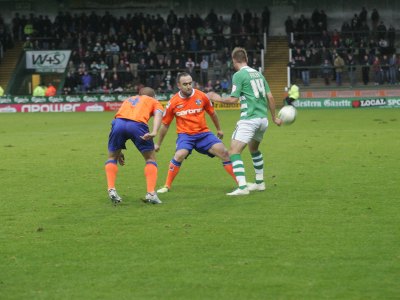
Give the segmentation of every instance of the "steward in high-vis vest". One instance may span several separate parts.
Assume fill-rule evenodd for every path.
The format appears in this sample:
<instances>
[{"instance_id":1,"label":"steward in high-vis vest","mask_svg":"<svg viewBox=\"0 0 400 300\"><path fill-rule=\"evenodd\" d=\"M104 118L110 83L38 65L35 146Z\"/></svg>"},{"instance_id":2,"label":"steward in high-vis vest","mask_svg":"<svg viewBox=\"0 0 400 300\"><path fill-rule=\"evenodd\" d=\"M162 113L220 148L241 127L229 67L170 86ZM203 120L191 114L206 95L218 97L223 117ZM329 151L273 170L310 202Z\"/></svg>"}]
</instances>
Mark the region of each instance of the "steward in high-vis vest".
<instances>
[{"instance_id":1,"label":"steward in high-vis vest","mask_svg":"<svg viewBox=\"0 0 400 300\"><path fill-rule=\"evenodd\" d=\"M284 103L287 105L293 105L292 103L298 99L300 95L299 91L299 87L295 84L292 84L288 92L288 96L285 98Z\"/></svg>"},{"instance_id":2,"label":"steward in high-vis vest","mask_svg":"<svg viewBox=\"0 0 400 300\"><path fill-rule=\"evenodd\" d=\"M38 86L37 85L33 91L33 94L31 94L35 97L41 97L45 96L45 88L43 86L39 85Z\"/></svg>"}]
</instances>

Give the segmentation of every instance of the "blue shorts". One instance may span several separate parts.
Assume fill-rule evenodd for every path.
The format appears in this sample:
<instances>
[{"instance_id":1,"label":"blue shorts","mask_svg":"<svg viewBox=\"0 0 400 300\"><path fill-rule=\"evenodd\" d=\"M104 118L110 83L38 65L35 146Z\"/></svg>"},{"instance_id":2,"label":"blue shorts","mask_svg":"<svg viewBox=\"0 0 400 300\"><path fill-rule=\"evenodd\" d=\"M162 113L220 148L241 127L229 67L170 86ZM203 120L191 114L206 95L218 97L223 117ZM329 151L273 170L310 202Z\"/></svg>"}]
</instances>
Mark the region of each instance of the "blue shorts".
<instances>
[{"instance_id":1,"label":"blue shorts","mask_svg":"<svg viewBox=\"0 0 400 300\"><path fill-rule=\"evenodd\" d=\"M146 141L141 138L145 133L149 133L149 129L147 124L130 120L118 118L112 121L112 126L111 131L109 135L108 150L113 152L120 149L126 149L125 142L130 139L133 143L140 152L145 152L154 150L154 144L153 140Z\"/></svg>"},{"instance_id":2,"label":"blue shorts","mask_svg":"<svg viewBox=\"0 0 400 300\"><path fill-rule=\"evenodd\" d=\"M208 152L208 151L213 145L218 143L222 143L222 141L216 137L212 132L208 132L201 133L192 135L181 133L179 133L176 143L176 150L185 149L189 151L190 155L193 149L202 154L205 154L211 157L215 156Z\"/></svg>"}]
</instances>

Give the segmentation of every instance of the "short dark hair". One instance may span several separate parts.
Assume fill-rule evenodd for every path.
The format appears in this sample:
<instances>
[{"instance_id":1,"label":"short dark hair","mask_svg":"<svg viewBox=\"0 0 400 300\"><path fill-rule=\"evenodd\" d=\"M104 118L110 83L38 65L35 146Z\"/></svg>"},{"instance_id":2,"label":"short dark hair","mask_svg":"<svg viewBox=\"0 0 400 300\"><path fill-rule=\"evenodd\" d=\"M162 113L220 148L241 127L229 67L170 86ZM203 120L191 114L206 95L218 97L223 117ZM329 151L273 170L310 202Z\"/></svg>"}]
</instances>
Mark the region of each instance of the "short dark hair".
<instances>
[{"instance_id":1,"label":"short dark hair","mask_svg":"<svg viewBox=\"0 0 400 300\"><path fill-rule=\"evenodd\" d=\"M149 87L144 87L139 90L139 95L144 95L155 98L155 92L153 88Z\"/></svg>"},{"instance_id":2,"label":"short dark hair","mask_svg":"<svg viewBox=\"0 0 400 300\"><path fill-rule=\"evenodd\" d=\"M178 73L176 80L177 84L178 82L179 84L181 77L191 76L189 73L185 72L182 72Z\"/></svg>"}]
</instances>

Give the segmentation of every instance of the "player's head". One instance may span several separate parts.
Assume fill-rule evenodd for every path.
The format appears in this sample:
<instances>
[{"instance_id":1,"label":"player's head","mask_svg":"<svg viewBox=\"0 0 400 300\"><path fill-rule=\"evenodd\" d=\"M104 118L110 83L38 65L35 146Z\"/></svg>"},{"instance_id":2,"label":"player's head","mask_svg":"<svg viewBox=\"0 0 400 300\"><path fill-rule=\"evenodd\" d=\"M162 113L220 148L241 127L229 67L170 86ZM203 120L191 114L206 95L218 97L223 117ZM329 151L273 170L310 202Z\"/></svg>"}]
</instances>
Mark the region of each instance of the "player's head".
<instances>
[{"instance_id":1,"label":"player's head","mask_svg":"<svg viewBox=\"0 0 400 300\"><path fill-rule=\"evenodd\" d=\"M232 52L232 59L235 69L240 69L243 65L247 65L248 61L248 58L247 53L245 49L240 47L235 47Z\"/></svg>"},{"instance_id":2,"label":"player's head","mask_svg":"<svg viewBox=\"0 0 400 300\"><path fill-rule=\"evenodd\" d=\"M155 98L155 93L154 89L153 89L149 87L144 87L139 90L139 95L144 95Z\"/></svg>"},{"instance_id":3,"label":"player's head","mask_svg":"<svg viewBox=\"0 0 400 300\"><path fill-rule=\"evenodd\" d=\"M183 73L179 73L177 77L177 85L182 95L188 97L192 94L193 90L193 82L192 78L190 74L185 72L181 72Z\"/></svg>"}]
</instances>

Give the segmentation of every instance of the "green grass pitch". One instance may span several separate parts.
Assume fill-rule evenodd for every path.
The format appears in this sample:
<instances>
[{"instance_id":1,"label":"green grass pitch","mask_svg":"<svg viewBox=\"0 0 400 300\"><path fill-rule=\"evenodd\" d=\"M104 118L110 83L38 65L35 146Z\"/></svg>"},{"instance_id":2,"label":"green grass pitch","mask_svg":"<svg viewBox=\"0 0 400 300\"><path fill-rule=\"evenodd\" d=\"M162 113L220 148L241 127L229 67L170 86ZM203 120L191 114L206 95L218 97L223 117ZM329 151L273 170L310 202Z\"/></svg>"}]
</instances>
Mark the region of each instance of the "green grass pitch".
<instances>
[{"instance_id":1,"label":"green grass pitch","mask_svg":"<svg viewBox=\"0 0 400 300\"><path fill-rule=\"evenodd\" d=\"M170 193L161 195L164 205L146 205L140 199L145 195L144 162L130 143L126 152L127 165L120 168L116 187L125 202L114 207L107 198L104 168L112 113L1 114L0 119L0 199L0 299L280 299L399 299L400 291L400 176L400 110L394 109L339 110L299 110L298 118L293 125L280 128L271 123L261 149L264 155L267 190L236 198L224 196L234 188L232 179L225 173L219 161L195 153L184 163ZM160 187L164 182L169 161L173 155L176 135L172 126L158 156ZM226 146L239 115L238 111L219 111ZM249 154L245 151L244 158L248 181L253 181L253 171Z\"/></svg>"}]
</instances>

